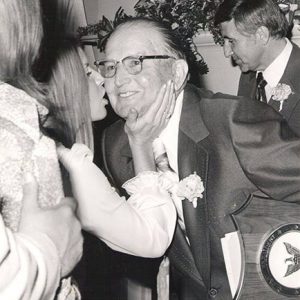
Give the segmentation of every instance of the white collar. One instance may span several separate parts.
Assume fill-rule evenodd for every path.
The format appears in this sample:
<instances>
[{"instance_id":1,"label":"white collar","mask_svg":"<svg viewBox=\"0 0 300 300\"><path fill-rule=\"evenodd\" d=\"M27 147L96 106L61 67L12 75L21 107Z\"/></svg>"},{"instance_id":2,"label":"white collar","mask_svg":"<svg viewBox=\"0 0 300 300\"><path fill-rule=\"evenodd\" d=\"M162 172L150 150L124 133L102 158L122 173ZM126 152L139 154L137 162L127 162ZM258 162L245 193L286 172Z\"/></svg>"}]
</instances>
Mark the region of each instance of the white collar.
<instances>
[{"instance_id":1,"label":"white collar","mask_svg":"<svg viewBox=\"0 0 300 300\"><path fill-rule=\"evenodd\" d=\"M161 133L159 136L161 139L165 147L171 167L178 173L177 153L179 124L183 102L184 91L182 91L178 96L176 100L175 107L174 111L166 127Z\"/></svg>"},{"instance_id":2,"label":"white collar","mask_svg":"<svg viewBox=\"0 0 300 300\"><path fill-rule=\"evenodd\" d=\"M276 87L280 80L283 74L286 67L293 48L291 43L286 37L286 45L282 51L276 58L263 72L264 79L267 81L268 85L272 88Z\"/></svg>"}]
</instances>

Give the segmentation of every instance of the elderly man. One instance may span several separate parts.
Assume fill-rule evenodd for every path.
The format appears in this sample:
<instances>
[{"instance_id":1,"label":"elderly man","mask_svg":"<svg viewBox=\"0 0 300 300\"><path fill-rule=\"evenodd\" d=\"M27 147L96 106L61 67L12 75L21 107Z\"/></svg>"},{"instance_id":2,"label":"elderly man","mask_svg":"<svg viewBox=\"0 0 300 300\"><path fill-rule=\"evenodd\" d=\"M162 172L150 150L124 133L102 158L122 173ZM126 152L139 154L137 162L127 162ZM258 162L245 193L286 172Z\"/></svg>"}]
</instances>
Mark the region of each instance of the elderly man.
<instances>
[{"instance_id":1,"label":"elderly man","mask_svg":"<svg viewBox=\"0 0 300 300\"><path fill-rule=\"evenodd\" d=\"M288 30L288 24L284 15L274 0L225 0L219 7L215 17L215 23L220 25L222 35L224 38L224 53L225 57L231 57L235 63L239 66L242 72L240 79L238 91L238 95L250 97L255 100L266 102L281 113L295 133L300 137L300 82L298 79L300 75L300 48L286 38Z\"/></svg>"},{"instance_id":2,"label":"elderly man","mask_svg":"<svg viewBox=\"0 0 300 300\"><path fill-rule=\"evenodd\" d=\"M113 109L122 118L104 131L102 145L104 166L114 185L120 188L124 182L134 175L134 168L128 138L124 129L124 122L133 108L137 113L137 120L151 127L151 120L142 118L154 102L162 86L169 80L173 80L177 98L174 112L159 136L166 150L170 167L180 180L184 179L187 184L194 182L198 184L194 190L196 197L183 193L184 199L174 197L178 215L178 224L173 241L167 252L173 267L172 275L176 282L175 290L179 299L232 299L238 288L230 279L228 274L230 259L226 259L222 246L226 235L237 231L236 225L231 216L258 193L276 200L275 202L297 202L300 198L300 143L279 114L265 104L240 97L217 94L186 84L188 73L188 66L184 54L172 33L161 24L149 19L132 18L119 25L112 33L107 43L105 51L106 57L97 63L100 72L105 79L105 87ZM144 136L144 142L154 140L157 136ZM135 268L145 270L141 265Z\"/></svg>"}]
</instances>

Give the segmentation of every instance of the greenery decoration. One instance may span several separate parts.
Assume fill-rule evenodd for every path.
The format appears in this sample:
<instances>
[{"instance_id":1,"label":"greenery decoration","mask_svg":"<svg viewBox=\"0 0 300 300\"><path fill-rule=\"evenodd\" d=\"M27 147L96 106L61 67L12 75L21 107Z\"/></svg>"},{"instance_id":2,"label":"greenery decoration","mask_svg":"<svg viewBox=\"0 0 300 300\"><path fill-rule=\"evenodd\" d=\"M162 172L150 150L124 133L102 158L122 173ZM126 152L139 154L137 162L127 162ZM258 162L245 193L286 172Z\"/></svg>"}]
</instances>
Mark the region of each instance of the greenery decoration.
<instances>
[{"instance_id":1,"label":"greenery decoration","mask_svg":"<svg viewBox=\"0 0 300 300\"><path fill-rule=\"evenodd\" d=\"M181 42L187 56L188 61L195 64L200 73L204 74L208 72L208 68L197 48L193 40L194 36L202 30L213 28L214 13L222 0L139 0L134 7L137 16L144 16L152 18L162 22L170 28L171 28Z\"/></svg>"},{"instance_id":2,"label":"greenery decoration","mask_svg":"<svg viewBox=\"0 0 300 300\"><path fill-rule=\"evenodd\" d=\"M84 27L79 27L78 30L79 37L89 36L92 35L96 35L97 37L97 46L101 52L102 51L104 50L105 44L110 34L116 26L120 23L125 19L129 18L131 17L126 14L125 14L124 10L120 7L115 14L114 20L112 21L111 21L104 16L102 18L98 23L94 24L90 24Z\"/></svg>"},{"instance_id":3,"label":"greenery decoration","mask_svg":"<svg viewBox=\"0 0 300 300\"><path fill-rule=\"evenodd\" d=\"M215 43L222 45L223 41L219 29L214 26L214 18L216 10L223 0L139 0L134 7L134 16L142 16L149 17L162 22L170 28L177 36L181 42L189 63L192 68L197 70L200 75L208 73L208 68L200 53L199 53L195 44L193 38L203 30L206 30L212 33ZM97 35L97 46L102 52L109 36L113 29L122 21L133 16L126 14L121 6L117 11L113 20L108 20L104 15L98 23L88 25L85 27L79 27L78 32L80 37L93 35ZM274 0L279 4L284 5L285 8L296 1L294 0Z\"/></svg>"}]
</instances>

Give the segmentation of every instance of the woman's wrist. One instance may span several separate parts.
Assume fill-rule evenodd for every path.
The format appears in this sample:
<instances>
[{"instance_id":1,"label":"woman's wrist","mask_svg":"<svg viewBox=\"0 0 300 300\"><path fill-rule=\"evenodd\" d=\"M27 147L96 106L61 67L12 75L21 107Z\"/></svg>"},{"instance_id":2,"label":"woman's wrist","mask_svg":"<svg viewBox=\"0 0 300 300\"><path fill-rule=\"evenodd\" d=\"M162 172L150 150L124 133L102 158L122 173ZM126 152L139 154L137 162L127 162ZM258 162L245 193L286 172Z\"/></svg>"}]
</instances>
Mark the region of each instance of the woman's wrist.
<instances>
[{"instance_id":1,"label":"woman's wrist","mask_svg":"<svg viewBox=\"0 0 300 300\"><path fill-rule=\"evenodd\" d=\"M128 135L128 137L129 143L131 148L135 147L136 148L144 148L144 149L149 147L150 148L152 147L152 143L154 139L155 138L140 136L132 135Z\"/></svg>"},{"instance_id":2,"label":"woman's wrist","mask_svg":"<svg viewBox=\"0 0 300 300\"><path fill-rule=\"evenodd\" d=\"M134 163L135 174L146 171L156 171L156 169L154 157L152 147L152 143L147 143L141 144L137 143L130 143L130 145L133 157Z\"/></svg>"}]
</instances>

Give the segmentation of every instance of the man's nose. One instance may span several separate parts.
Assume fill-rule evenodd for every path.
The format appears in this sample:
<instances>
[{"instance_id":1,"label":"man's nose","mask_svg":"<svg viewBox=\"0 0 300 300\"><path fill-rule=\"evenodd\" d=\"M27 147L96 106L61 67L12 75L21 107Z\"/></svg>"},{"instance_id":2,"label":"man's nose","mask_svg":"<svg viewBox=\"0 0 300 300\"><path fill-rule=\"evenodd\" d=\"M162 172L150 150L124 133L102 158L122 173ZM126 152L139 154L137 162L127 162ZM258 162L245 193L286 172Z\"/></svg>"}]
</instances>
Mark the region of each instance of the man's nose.
<instances>
[{"instance_id":1,"label":"man's nose","mask_svg":"<svg viewBox=\"0 0 300 300\"><path fill-rule=\"evenodd\" d=\"M225 57L228 58L233 54L232 48L230 44L229 43L225 41L223 48L224 54Z\"/></svg>"},{"instance_id":2,"label":"man's nose","mask_svg":"<svg viewBox=\"0 0 300 300\"><path fill-rule=\"evenodd\" d=\"M115 83L117 86L121 86L125 83L129 82L130 80L129 76L131 75L127 72L127 71L123 65L124 64L119 63L116 67L115 79Z\"/></svg>"}]
</instances>

